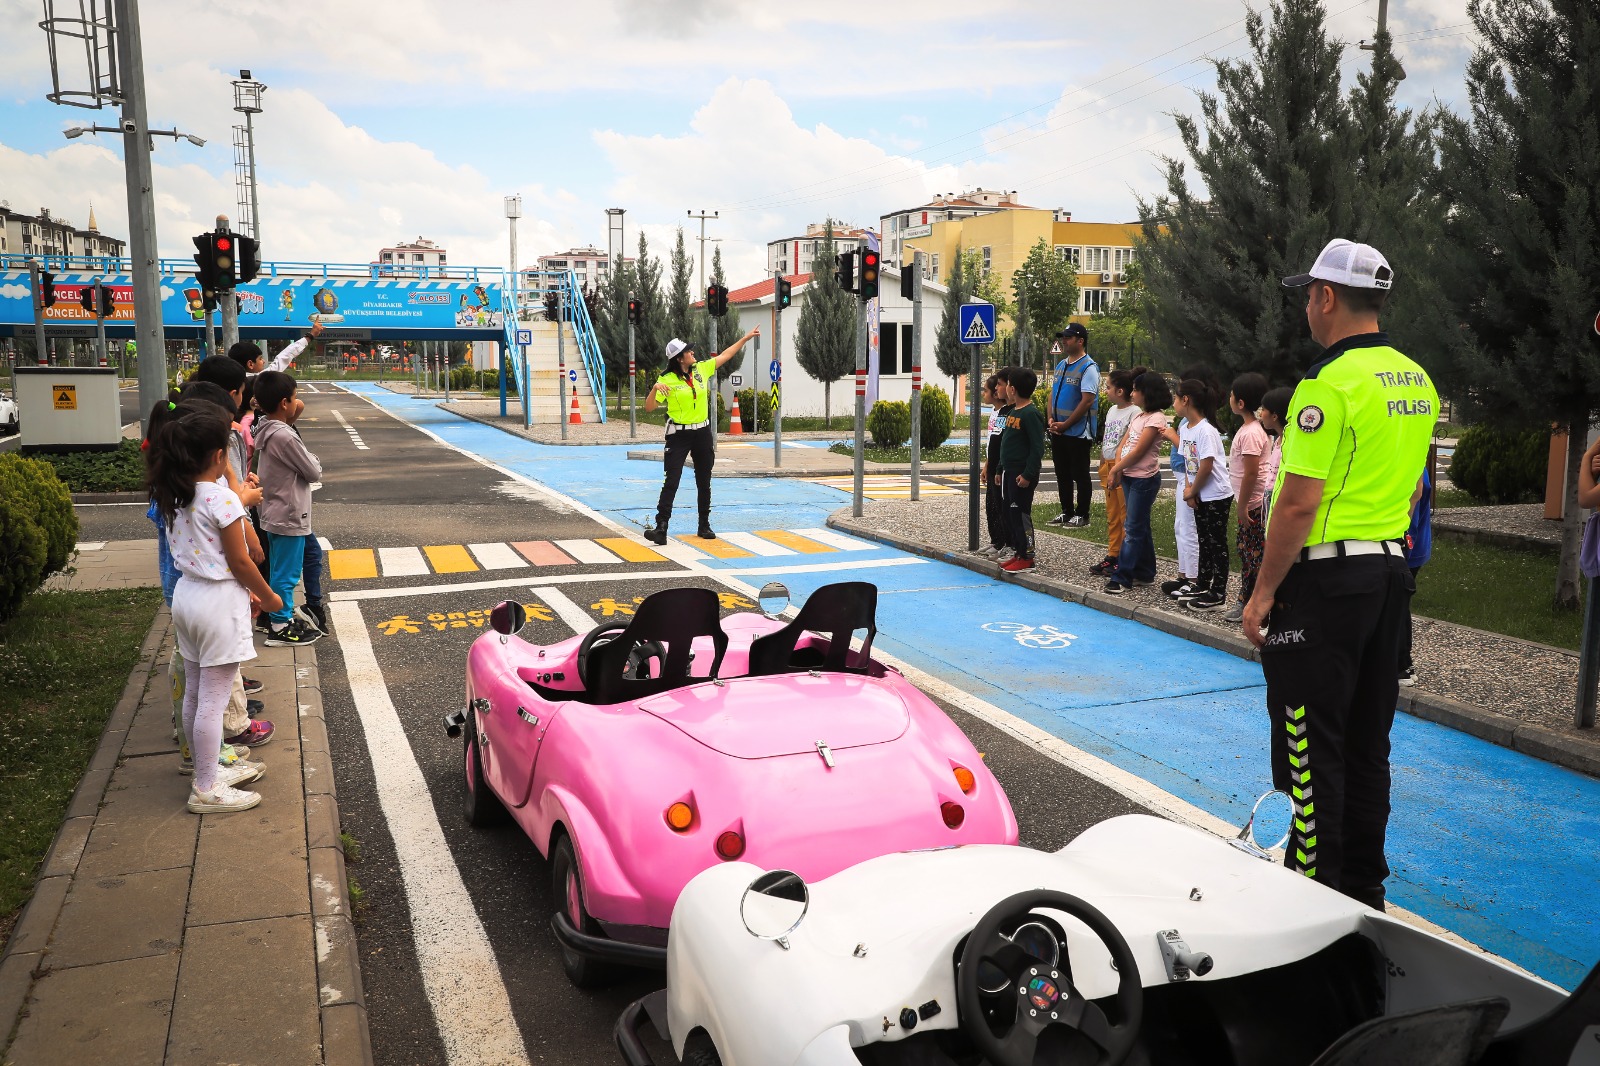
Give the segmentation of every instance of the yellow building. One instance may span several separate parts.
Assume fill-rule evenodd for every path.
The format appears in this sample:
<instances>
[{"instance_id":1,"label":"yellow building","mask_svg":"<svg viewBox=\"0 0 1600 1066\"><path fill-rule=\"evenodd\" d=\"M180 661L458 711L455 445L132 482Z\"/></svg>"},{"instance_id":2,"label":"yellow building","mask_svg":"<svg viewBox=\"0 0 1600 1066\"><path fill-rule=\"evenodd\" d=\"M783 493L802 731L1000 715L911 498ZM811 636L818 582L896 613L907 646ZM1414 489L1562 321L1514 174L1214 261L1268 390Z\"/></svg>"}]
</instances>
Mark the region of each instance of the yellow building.
<instances>
[{"instance_id":1,"label":"yellow building","mask_svg":"<svg viewBox=\"0 0 1600 1066\"><path fill-rule=\"evenodd\" d=\"M931 279L945 284L958 247L980 250L985 270L998 274L1009 294L1011 278L1041 238L1060 256L1078 265L1079 320L1119 300L1134 253L1133 242L1140 224L1073 222L1070 212L1030 207L1016 202L1014 194L977 190L958 196L939 197L927 204L882 216L882 231L886 258L902 264L909 263L916 249L927 254Z\"/></svg>"}]
</instances>

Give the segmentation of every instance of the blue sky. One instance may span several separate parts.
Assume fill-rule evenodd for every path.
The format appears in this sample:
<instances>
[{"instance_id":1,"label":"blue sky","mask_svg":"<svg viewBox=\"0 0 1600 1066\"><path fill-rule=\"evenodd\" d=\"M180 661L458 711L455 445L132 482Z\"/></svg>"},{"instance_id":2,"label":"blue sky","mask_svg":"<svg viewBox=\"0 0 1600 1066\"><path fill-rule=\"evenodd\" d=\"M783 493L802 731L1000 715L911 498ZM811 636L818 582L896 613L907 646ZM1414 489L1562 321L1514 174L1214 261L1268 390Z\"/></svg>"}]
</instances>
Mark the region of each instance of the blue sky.
<instances>
[{"instance_id":1,"label":"blue sky","mask_svg":"<svg viewBox=\"0 0 1600 1066\"><path fill-rule=\"evenodd\" d=\"M394 241L424 236L447 246L455 263L505 263L504 195L522 193L521 258L605 240L604 207L625 207L630 245L641 227L659 250L690 209L720 210L707 234L719 237L735 283L755 280L767 242L829 216L863 224L936 193L976 187L1016 189L1024 203L1070 209L1079 220L1126 221L1159 186L1158 155L1178 149L1168 113L1196 111L1194 92L1212 84L1206 57L1241 55L1244 7L1238 0L1153 0L1127 5L998 0L981 7L949 0L863 5L827 0L785 7L720 0L596 0L580 5L394 0L381 6L344 0L285 5L249 0L219 6L143 0L141 11L152 125L197 133L207 146L158 142L155 155L160 246L174 256L219 212L233 214L231 77L243 66L269 86L257 124L263 236L267 258L365 262ZM62 128L116 116L49 105L50 72L36 5L9 0L0 6L0 198L27 212L44 206L82 226L92 201L103 231L126 233L119 138L62 140ZM1408 104L1462 106L1461 72L1473 42L1463 0L1393 0L1390 26L1410 75L1401 94ZM1365 60L1353 43L1371 33L1379 0L1328 0L1332 32L1349 43L1347 71Z\"/></svg>"}]
</instances>

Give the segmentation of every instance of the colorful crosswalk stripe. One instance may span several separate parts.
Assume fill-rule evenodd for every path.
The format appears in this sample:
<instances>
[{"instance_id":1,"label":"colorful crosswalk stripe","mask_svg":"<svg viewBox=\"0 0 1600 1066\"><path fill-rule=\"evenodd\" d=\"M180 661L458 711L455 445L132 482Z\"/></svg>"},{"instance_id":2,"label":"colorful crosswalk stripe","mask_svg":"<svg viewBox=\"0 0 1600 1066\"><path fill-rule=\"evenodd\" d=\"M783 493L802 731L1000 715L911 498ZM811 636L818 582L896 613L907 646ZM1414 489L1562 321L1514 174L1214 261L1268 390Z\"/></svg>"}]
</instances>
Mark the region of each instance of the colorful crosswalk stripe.
<instances>
[{"instance_id":1,"label":"colorful crosswalk stripe","mask_svg":"<svg viewBox=\"0 0 1600 1066\"><path fill-rule=\"evenodd\" d=\"M515 552L510 545L503 543L482 543L467 545L468 549L480 567L485 570L512 569L526 567L529 563Z\"/></svg>"},{"instance_id":2,"label":"colorful crosswalk stripe","mask_svg":"<svg viewBox=\"0 0 1600 1066\"><path fill-rule=\"evenodd\" d=\"M873 550L877 545L862 541L825 528L803 528L792 531L809 539L832 547L841 551L862 551Z\"/></svg>"},{"instance_id":3,"label":"colorful crosswalk stripe","mask_svg":"<svg viewBox=\"0 0 1600 1066\"><path fill-rule=\"evenodd\" d=\"M768 557L786 556L797 554L794 550L747 532L725 532L719 535L724 540L748 551L757 556Z\"/></svg>"},{"instance_id":4,"label":"colorful crosswalk stripe","mask_svg":"<svg viewBox=\"0 0 1600 1066\"><path fill-rule=\"evenodd\" d=\"M667 561L665 557L652 549L627 538L617 537L615 538L597 538L596 543L612 552L625 561L630 562L662 562Z\"/></svg>"},{"instance_id":5,"label":"colorful crosswalk stripe","mask_svg":"<svg viewBox=\"0 0 1600 1066\"><path fill-rule=\"evenodd\" d=\"M376 556L372 549L341 549L328 551L327 556L330 579L337 580L367 579L378 577Z\"/></svg>"},{"instance_id":6,"label":"colorful crosswalk stripe","mask_svg":"<svg viewBox=\"0 0 1600 1066\"><path fill-rule=\"evenodd\" d=\"M421 551L414 547L384 547L378 549L378 555L384 577L403 577L427 575L430 571Z\"/></svg>"},{"instance_id":7,"label":"colorful crosswalk stripe","mask_svg":"<svg viewBox=\"0 0 1600 1066\"><path fill-rule=\"evenodd\" d=\"M514 542L510 545L534 566L568 565L572 563L573 559L554 545L547 541L531 541L527 542Z\"/></svg>"},{"instance_id":8,"label":"colorful crosswalk stripe","mask_svg":"<svg viewBox=\"0 0 1600 1066\"><path fill-rule=\"evenodd\" d=\"M591 540L575 539L571 540L559 540L553 543L578 562L592 564L608 564L620 561L616 555Z\"/></svg>"},{"instance_id":9,"label":"colorful crosswalk stripe","mask_svg":"<svg viewBox=\"0 0 1600 1066\"><path fill-rule=\"evenodd\" d=\"M688 535L677 535L675 539L715 558L723 559L752 557L754 553L727 543L725 539L714 539L710 540Z\"/></svg>"},{"instance_id":10,"label":"colorful crosswalk stripe","mask_svg":"<svg viewBox=\"0 0 1600 1066\"><path fill-rule=\"evenodd\" d=\"M834 552L835 548L786 530L761 530L755 532L758 537L802 554L817 554Z\"/></svg>"},{"instance_id":11,"label":"colorful crosswalk stripe","mask_svg":"<svg viewBox=\"0 0 1600 1066\"><path fill-rule=\"evenodd\" d=\"M424 546L423 550L437 574L472 572L479 569L464 546L459 545Z\"/></svg>"}]
</instances>

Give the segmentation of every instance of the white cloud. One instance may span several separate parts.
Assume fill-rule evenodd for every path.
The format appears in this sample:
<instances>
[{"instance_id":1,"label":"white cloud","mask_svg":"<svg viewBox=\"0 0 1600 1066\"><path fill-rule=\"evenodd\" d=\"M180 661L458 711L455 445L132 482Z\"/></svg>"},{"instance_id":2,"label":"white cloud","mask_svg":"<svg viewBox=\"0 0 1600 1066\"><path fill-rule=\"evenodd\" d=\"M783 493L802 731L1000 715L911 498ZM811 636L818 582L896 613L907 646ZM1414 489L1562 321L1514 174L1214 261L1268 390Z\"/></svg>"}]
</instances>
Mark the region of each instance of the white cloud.
<instances>
[{"instance_id":1,"label":"white cloud","mask_svg":"<svg viewBox=\"0 0 1600 1066\"><path fill-rule=\"evenodd\" d=\"M26 285L12 284L0 286L0 298L11 299L25 297L30 295L31 291L30 287Z\"/></svg>"}]
</instances>

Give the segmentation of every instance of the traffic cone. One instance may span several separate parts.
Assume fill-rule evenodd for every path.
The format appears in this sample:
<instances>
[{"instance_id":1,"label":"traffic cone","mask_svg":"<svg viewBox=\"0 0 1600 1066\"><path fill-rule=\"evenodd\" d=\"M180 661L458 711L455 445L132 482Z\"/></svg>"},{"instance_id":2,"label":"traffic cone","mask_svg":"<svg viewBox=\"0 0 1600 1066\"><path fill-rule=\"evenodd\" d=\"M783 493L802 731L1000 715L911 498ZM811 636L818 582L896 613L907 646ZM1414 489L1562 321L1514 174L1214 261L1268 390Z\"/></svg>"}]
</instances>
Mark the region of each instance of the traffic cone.
<instances>
[{"instance_id":1,"label":"traffic cone","mask_svg":"<svg viewBox=\"0 0 1600 1066\"><path fill-rule=\"evenodd\" d=\"M735 392L732 409L730 415L730 424L729 435L742 435L744 432L742 425L742 420L737 391Z\"/></svg>"},{"instance_id":2,"label":"traffic cone","mask_svg":"<svg viewBox=\"0 0 1600 1066\"><path fill-rule=\"evenodd\" d=\"M574 425L581 425L582 421L581 414L579 409L577 391L575 382L572 387L572 398L569 419L569 424Z\"/></svg>"}]
</instances>

